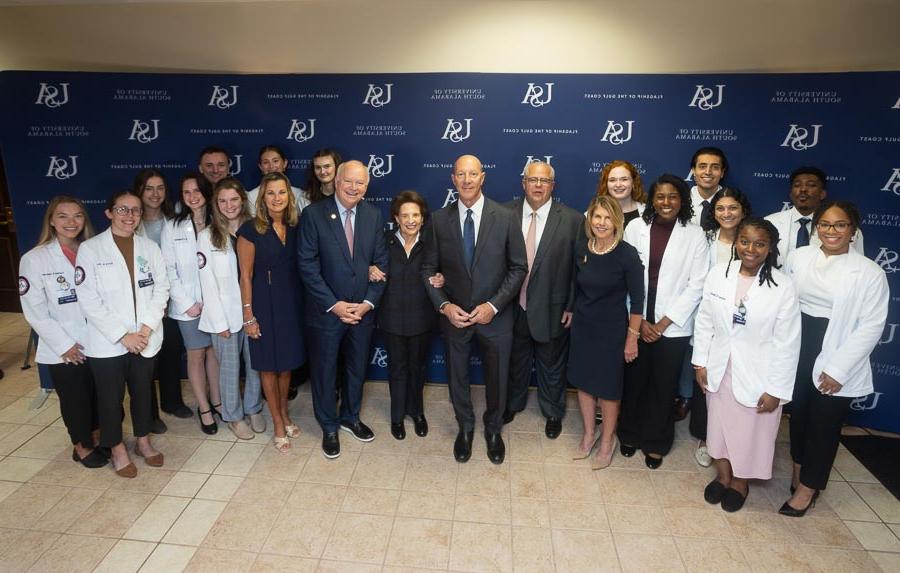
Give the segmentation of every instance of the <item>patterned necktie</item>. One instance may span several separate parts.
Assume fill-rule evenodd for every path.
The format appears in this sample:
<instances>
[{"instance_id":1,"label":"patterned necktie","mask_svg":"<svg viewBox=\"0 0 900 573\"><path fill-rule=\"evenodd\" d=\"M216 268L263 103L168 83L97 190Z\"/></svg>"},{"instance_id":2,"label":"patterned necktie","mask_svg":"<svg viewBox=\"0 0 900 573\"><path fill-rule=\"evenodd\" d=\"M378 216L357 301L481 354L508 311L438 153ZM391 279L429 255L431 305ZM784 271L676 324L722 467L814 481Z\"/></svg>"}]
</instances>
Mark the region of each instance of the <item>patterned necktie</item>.
<instances>
[{"instance_id":1,"label":"patterned necktie","mask_svg":"<svg viewBox=\"0 0 900 573\"><path fill-rule=\"evenodd\" d=\"M346 209L344 214L345 214L344 230L346 239L348 244L349 252L352 259L353 256L354 244L354 240L353 229L351 220L352 212L350 209Z\"/></svg>"},{"instance_id":2,"label":"patterned necktie","mask_svg":"<svg viewBox=\"0 0 900 573\"><path fill-rule=\"evenodd\" d=\"M519 303L523 310L527 310L527 289L534 260L536 251L536 227L537 213L532 211L531 216L531 220L527 231L525 244L526 250L528 268L528 272L520 290Z\"/></svg>"},{"instance_id":3,"label":"patterned necktie","mask_svg":"<svg viewBox=\"0 0 900 573\"><path fill-rule=\"evenodd\" d=\"M463 227L463 237L465 257L465 261L468 269L471 270L474 257L475 243L475 229L472 209L467 209L466 216Z\"/></svg>"},{"instance_id":4,"label":"patterned necktie","mask_svg":"<svg viewBox=\"0 0 900 573\"><path fill-rule=\"evenodd\" d=\"M811 220L811 219L807 217L803 217L798 220L800 226L797 232L796 241L796 246L797 248L809 245L810 241L810 234L807 226Z\"/></svg>"}]
</instances>

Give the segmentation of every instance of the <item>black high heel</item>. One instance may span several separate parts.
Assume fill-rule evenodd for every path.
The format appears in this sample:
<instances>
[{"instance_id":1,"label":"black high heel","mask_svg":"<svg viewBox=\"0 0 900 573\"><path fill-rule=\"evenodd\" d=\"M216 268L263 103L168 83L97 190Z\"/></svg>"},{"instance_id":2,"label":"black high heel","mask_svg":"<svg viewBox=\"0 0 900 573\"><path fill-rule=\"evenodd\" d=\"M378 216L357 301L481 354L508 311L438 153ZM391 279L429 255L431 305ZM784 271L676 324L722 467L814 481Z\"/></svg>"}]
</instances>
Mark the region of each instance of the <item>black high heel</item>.
<instances>
[{"instance_id":1,"label":"black high heel","mask_svg":"<svg viewBox=\"0 0 900 573\"><path fill-rule=\"evenodd\" d=\"M218 430L218 426L215 420L214 415L212 424L204 424L202 420L202 415L207 414L212 414L214 410L211 406L210 410L201 412L198 406L197 410L198 416L202 431L208 435L212 435L216 434Z\"/></svg>"},{"instance_id":2,"label":"black high heel","mask_svg":"<svg viewBox=\"0 0 900 573\"><path fill-rule=\"evenodd\" d=\"M810 509L815 506L817 498L818 498L821 490L816 490L811 499L809 504L804 509L798 509L789 505L788 500L783 504L779 510L779 514L791 517L803 517L808 511Z\"/></svg>"},{"instance_id":3,"label":"black high heel","mask_svg":"<svg viewBox=\"0 0 900 573\"><path fill-rule=\"evenodd\" d=\"M210 407L211 410L214 415L219 417L219 419L224 421L221 414L220 409L222 405L221 402L217 404L211 404Z\"/></svg>"}]
</instances>

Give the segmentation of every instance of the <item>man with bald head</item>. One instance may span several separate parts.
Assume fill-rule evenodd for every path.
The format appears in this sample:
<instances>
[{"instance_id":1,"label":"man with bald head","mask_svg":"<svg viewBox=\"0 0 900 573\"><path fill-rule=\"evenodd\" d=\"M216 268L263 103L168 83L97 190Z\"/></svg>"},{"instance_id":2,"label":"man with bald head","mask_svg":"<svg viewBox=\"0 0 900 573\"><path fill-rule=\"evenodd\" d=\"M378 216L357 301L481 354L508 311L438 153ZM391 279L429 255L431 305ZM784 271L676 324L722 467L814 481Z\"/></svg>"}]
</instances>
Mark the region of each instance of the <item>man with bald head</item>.
<instances>
[{"instance_id":1,"label":"man with bald head","mask_svg":"<svg viewBox=\"0 0 900 573\"><path fill-rule=\"evenodd\" d=\"M451 180L458 193L458 201L435 212L432 217L432 232L426 241L421 275L436 310L442 315L440 322L444 338L451 399L460 429L454 447L455 460L462 463L470 459L475 423L475 417L470 394L468 368L472 342L477 341L481 355L486 398L486 408L483 419L488 458L495 464L503 463L506 448L501 436L508 381L514 320L511 305L517 298L528 269L525 247L519 219L508 209L483 195L482 190L485 176L480 159L471 155L463 155L456 160ZM433 288L428 279L438 272L443 273L445 280L443 288Z\"/></svg>"},{"instance_id":2,"label":"man with bald head","mask_svg":"<svg viewBox=\"0 0 900 573\"><path fill-rule=\"evenodd\" d=\"M351 160L340 165L335 175L335 196L307 206L301 214L298 248L298 266L306 290L305 321L307 326L314 413L323 431L322 448L324 456L332 460L340 455L339 428L364 443L374 439L374 433L359 417L368 352L374 324L374 310L385 288L385 282L368 282L369 267L375 265L384 273L388 273L388 255L383 236L383 221L379 209L363 201L369 180L368 169L360 161ZM339 349L344 357L345 378L342 384L340 410L336 403L336 375Z\"/></svg>"}]
</instances>

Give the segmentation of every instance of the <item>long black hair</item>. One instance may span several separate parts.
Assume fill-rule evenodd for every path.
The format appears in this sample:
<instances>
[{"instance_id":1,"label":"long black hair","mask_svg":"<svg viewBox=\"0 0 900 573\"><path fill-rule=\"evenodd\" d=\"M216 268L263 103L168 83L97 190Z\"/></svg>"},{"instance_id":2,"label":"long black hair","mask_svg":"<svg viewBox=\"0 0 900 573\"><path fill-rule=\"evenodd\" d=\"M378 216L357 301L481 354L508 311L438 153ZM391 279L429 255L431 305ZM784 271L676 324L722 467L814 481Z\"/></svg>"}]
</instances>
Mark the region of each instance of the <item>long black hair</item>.
<instances>
[{"instance_id":1,"label":"long black hair","mask_svg":"<svg viewBox=\"0 0 900 573\"><path fill-rule=\"evenodd\" d=\"M681 201L681 206L677 218L682 226L686 226L691 220L693 216L693 211L689 188L683 179L673 174L667 173L658 177L651 185L648 192L647 205L642 215L644 222L648 224L652 223L656 216L656 212L653 206L654 197L661 185L665 184L669 184L676 188L679 194Z\"/></svg>"},{"instance_id":2,"label":"long black hair","mask_svg":"<svg viewBox=\"0 0 900 573\"><path fill-rule=\"evenodd\" d=\"M173 217L174 211L170 196L170 191L165 178L159 170L152 168L146 168L138 172L134 180L133 189L138 195L142 197L144 192L144 187L149 179L153 177L159 177L163 182L164 187L166 188L164 200L160 207L161 213L165 219L169 219Z\"/></svg>"},{"instance_id":3,"label":"long black hair","mask_svg":"<svg viewBox=\"0 0 900 573\"><path fill-rule=\"evenodd\" d=\"M779 233L774 224L765 219L760 218L746 217L739 225L736 232L738 238L741 230L747 227L752 227L766 233L769 238L769 252L759 271L759 285L762 286L764 282L770 286L778 286L772 276L772 268L781 268L777 263L779 255L778 243L779 241ZM729 262L726 268L726 276L728 276L732 260Z\"/></svg>"},{"instance_id":4,"label":"long black hair","mask_svg":"<svg viewBox=\"0 0 900 573\"><path fill-rule=\"evenodd\" d=\"M710 206L706 213L706 217L701 218L700 225L703 230L707 233L707 239L712 240L716 232L721 227L715 216L715 208L718 202L724 198L732 198L739 203L742 209L743 220L752 216L752 207L748 196L736 187L724 187L714 194L710 201Z\"/></svg>"}]
</instances>

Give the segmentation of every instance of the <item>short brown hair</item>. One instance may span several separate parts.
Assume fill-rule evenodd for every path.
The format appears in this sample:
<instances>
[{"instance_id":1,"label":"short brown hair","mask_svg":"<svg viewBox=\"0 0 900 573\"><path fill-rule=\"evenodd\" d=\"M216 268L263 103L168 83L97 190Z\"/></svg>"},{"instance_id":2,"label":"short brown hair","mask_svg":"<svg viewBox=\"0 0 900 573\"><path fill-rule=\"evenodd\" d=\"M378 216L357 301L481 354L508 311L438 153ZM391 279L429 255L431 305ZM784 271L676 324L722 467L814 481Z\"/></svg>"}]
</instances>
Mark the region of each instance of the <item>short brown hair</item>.
<instances>
[{"instance_id":1,"label":"short brown hair","mask_svg":"<svg viewBox=\"0 0 900 573\"><path fill-rule=\"evenodd\" d=\"M422 215L423 221L428 217L428 207L426 201L420 194L413 190L404 190L397 194L391 203L390 212L392 218L399 217L400 209L404 203L414 203L418 206Z\"/></svg>"}]
</instances>

